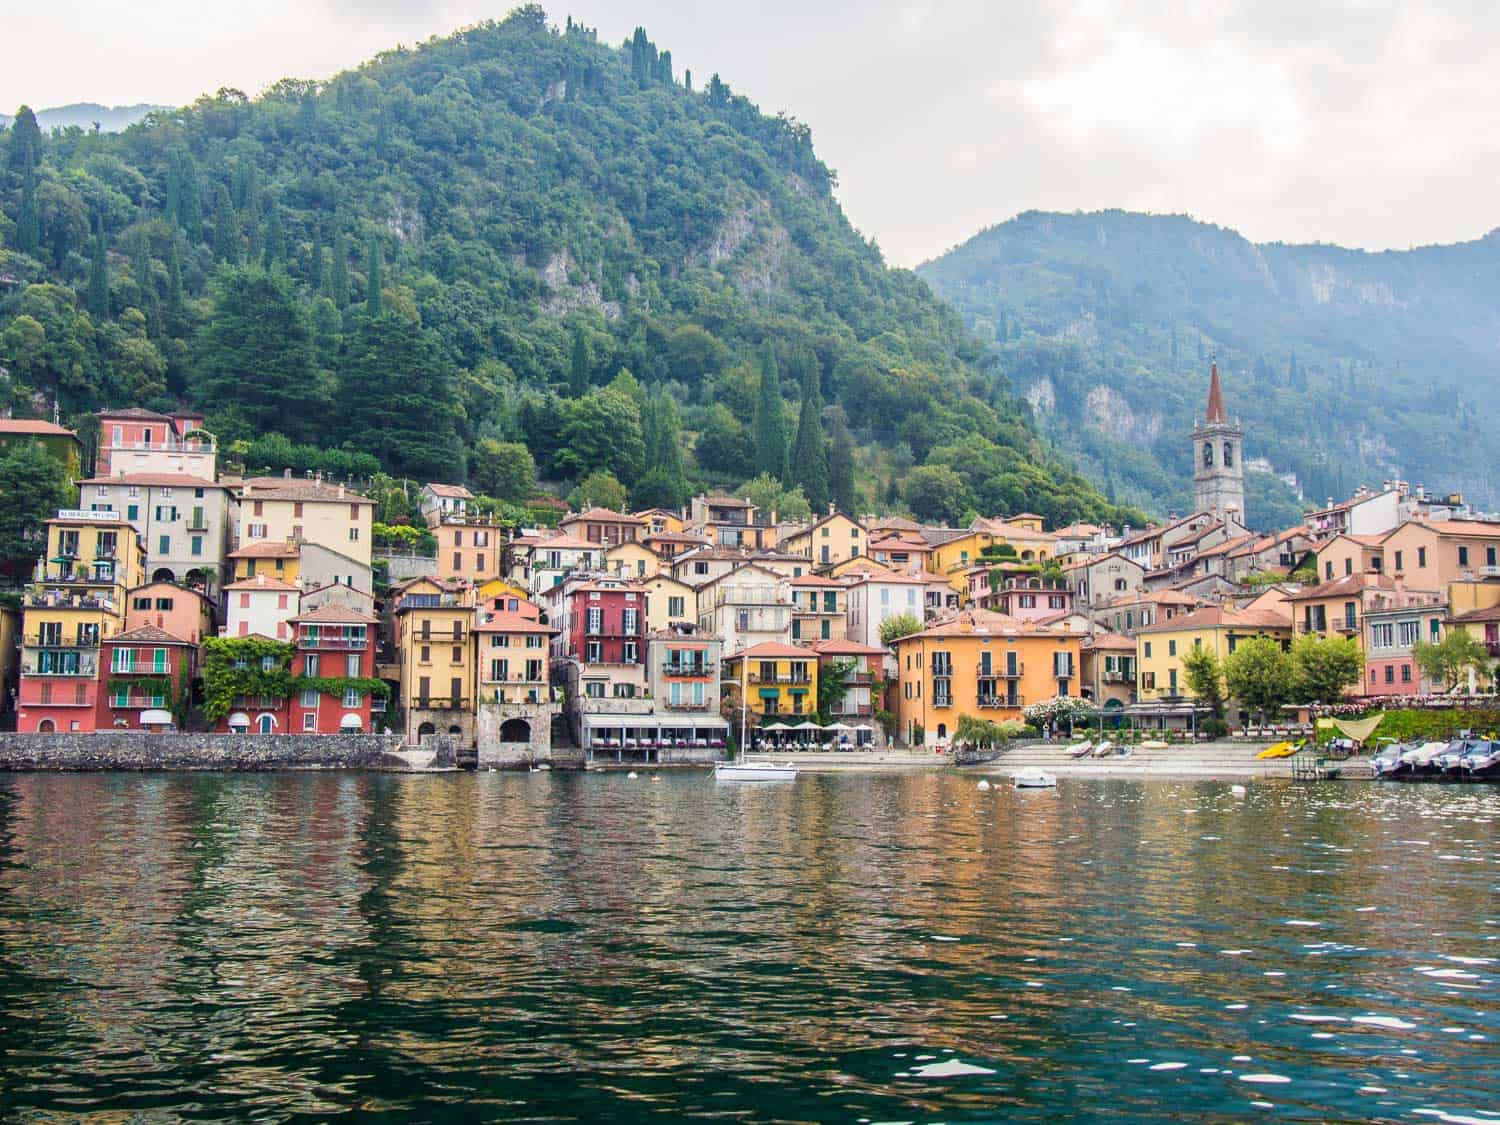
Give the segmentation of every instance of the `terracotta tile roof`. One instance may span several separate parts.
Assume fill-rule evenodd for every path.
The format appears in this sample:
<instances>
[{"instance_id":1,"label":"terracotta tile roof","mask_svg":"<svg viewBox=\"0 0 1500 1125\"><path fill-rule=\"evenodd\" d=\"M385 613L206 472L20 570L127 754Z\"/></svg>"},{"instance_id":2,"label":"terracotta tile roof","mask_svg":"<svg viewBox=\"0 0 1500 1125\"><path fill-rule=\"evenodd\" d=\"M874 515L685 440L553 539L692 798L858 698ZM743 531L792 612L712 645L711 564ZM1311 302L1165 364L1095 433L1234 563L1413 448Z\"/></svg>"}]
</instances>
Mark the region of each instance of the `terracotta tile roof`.
<instances>
[{"instance_id":1,"label":"terracotta tile roof","mask_svg":"<svg viewBox=\"0 0 1500 1125\"><path fill-rule=\"evenodd\" d=\"M747 658L753 659L776 658L785 658L812 659L814 654L808 649L778 642L764 642L731 655L730 659Z\"/></svg>"},{"instance_id":2,"label":"terracotta tile roof","mask_svg":"<svg viewBox=\"0 0 1500 1125\"><path fill-rule=\"evenodd\" d=\"M300 556L300 549L296 544L288 541L255 540L228 554L230 558L296 558Z\"/></svg>"},{"instance_id":3,"label":"terracotta tile roof","mask_svg":"<svg viewBox=\"0 0 1500 1125\"><path fill-rule=\"evenodd\" d=\"M861 644L855 641L847 639L832 639L824 641L820 641L812 646L814 652L820 655L837 656L883 656L886 650L876 647Z\"/></svg>"},{"instance_id":4,"label":"terracotta tile roof","mask_svg":"<svg viewBox=\"0 0 1500 1125\"><path fill-rule=\"evenodd\" d=\"M1136 643L1134 639L1114 632L1104 632L1084 641L1083 648L1089 650L1135 651Z\"/></svg>"},{"instance_id":5,"label":"terracotta tile roof","mask_svg":"<svg viewBox=\"0 0 1500 1125\"><path fill-rule=\"evenodd\" d=\"M928 552L932 549L925 540L893 536L873 540L868 545L868 549L872 552L879 550Z\"/></svg>"},{"instance_id":6,"label":"terracotta tile roof","mask_svg":"<svg viewBox=\"0 0 1500 1125\"><path fill-rule=\"evenodd\" d=\"M1500 621L1500 605L1472 610L1447 618L1450 622L1456 624L1479 623L1488 623Z\"/></svg>"},{"instance_id":7,"label":"terracotta tile roof","mask_svg":"<svg viewBox=\"0 0 1500 1125\"><path fill-rule=\"evenodd\" d=\"M827 577L809 574L792 579L790 585L798 587L841 588L847 584L839 578Z\"/></svg>"},{"instance_id":8,"label":"terracotta tile roof","mask_svg":"<svg viewBox=\"0 0 1500 1125\"><path fill-rule=\"evenodd\" d=\"M844 577L850 580L850 584L872 583L918 585L927 585L931 579L927 576L903 573L895 571L867 569L861 568L857 570L853 569L844 572ZM931 576L944 581L940 576Z\"/></svg>"},{"instance_id":9,"label":"terracotta tile roof","mask_svg":"<svg viewBox=\"0 0 1500 1125\"><path fill-rule=\"evenodd\" d=\"M329 602L289 619L293 623L374 624L378 623L378 618L349 607Z\"/></svg>"},{"instance_id":10,"label":"terracotta tile roof","mask_svg":"<svg viewBox=\"0 0 1500 1125\"><path fill-rule=\"evenodd\" d=\"M706 496L703 500L708 507L720 507L749 508L755 506L748 501L735 497L722 495Z\"/></svg>"},{"instance_id":11,"label":"terracotta tile roof","mask_svg":"<svg viewBox=\"0 0 1500 1125\"><path fill-rule=\"evenodd\" d=\"M1467 520L1441 520L1437 521L1423 521L1423 526L1427 526L1440 535L1445 536L1500 539L1500 523L1495 523Z\"/></svg>"},{"instance_id":12,"label":"terracotta tile roof","mask_svg":"<svg viewBox=\"0 0 1500 1125\"><path fill-rule=\"evenodd\" d=\"M1289 600L1301 601L1357 594L1368 588L1387 589L1395 589L1394 579L1382 574L1356 573L1311 586L1302 587L1299 591L1287 595Z\"/></svg>"},{"instance_id":13,"label":"terracotta tile roof","mask_svg":"<svg viewBox=\"0 0 1500 1125\"><path fill-rule=\"evenodd\" d=\"M1223 606L1209 606L1138 630L1139 634L1220 627L1229 628L1289 628L1293 625L1290 613L1282 612L1273 607L1264 607L1257 609L1236 610Z\"/></svg>"},{"instance_id":14,"label":"terracotta tile roof","mask_svg":"<svg viewBox=\"0 0 1500 1125\"><path fill-rule=\"evenodd\" d=\"M980 609L963 609L952 616L935 621L922 631L900 639L894 643L898 645L914 639L943 638L970 636L1022 636L1063 637L1076 636L1070 632L1039 625L996 612Z\"/></svg>"},{"instance_id":15,"label":"terracotta tile roof","mask_svg":"<svg viewBox=\"0 0 1500 1125\"><path fill-rule=\"evenodd\" d=\"M78 481L82 485L132 485L152 487L180 487L224 489L226 486L212 480L184 474L164 473L126 473L121 475L102 477L94 477Z\"/></svg>"},{"instance_id":16,"label":"terracotta tile roof","mask_svg":"<svg viewBox=\"0 0 1500 1125\"><path fill-rule=\"evenodd\" d=\"M77 439L77 433L54 423L43 420L35 420L4 418L0 420L0 435L45 435L68 436Z\"/></svg>"},{"instance_id":17,"label":"terracotta tile roof","mask_svg":"<svg viewBox=\"0 0 1500 1125\"><path fill-rule=\"evenodd\" d=\"M97 417L113 419L117 418L160 421L171 421L173 417L147 409L138 407L125 408L99 411Z\"/></svg>"},{"instance_id":18,"label":"terracotta tile roof","mask_svg":"<svg viewBox=\"0 0 1500 1125\"><path fill-rule=\"evenodd\" d=\"M1184 605L1195 605L1198 601L1196 597L1170 590L1160 590L1151 592L1129 593L1123 594L1111 600L1108 605L1131 605L1141 603Z\"/></svg>"},{"instance_id":19,"label":"terracotta tile roof","mask_svg":"<svg viewBox=\"0 0 1500 1125\"><path fill-rule=\"evenodd\" d=\"M144 643L171 644L191 646L191 642L151 625L146 625L118 633L102 640L106 644L139 642Z\"/></svg>"},{"instance_id":20,"label":"terracotta tile roof","mask_svg":"<svg viewBox=\"0 0 1500 1125\"><path fill-rule=\"evenodd\" d=\"M581 513L571 514L560 521L560 526L581 522L605 522L638 526L644 522L638 517L598 507L593 507Z\"/></svg>"},{"instance_id":21,"label":"terracotta tile roof","mask_svg":"<svg viewBox=\"0 0 1500 1125\"><path fill-rule=\"evenodd\" d=\"M290 477L256 477L244 479L240 487L242 498L257 500L271 499L310 502L324 502L373 505L374 501L341 486L313 479Z\"/></svg>"},{"instance_id":22,"label":"terracotta tile roof","mask_svg":"<svg viewBox=\"0 0 1500 1125\"><path fill-rule=\"evenodd\" d=\"M467 499L473 499L474 495L466 487L459 485L429 482L424 487L435 496L446 498Z\"/></svg>"},{"instance_id":23,"label":"terracotta tile roof","mask_svg":"<svg viewBox=\"0 0 1500 1125\"><path fill-rule=\"evenodd\" d=\"M227 590L257 590L286 592L291 591L300 592L300 588L295 585L273 577L258 574L256 576L228 584L223 588Z\"/></svg>"},{"instance_id":24,"label":"terracotta tile roof","mask_svg":"<svg viewBox=\"0 0 1500 1125\"><path fill-rule=\"evenodd\" d=\"M873 530L895 530L920 533L925 530L923 526L912 520L901 517L882 517L871 521L868 526Z\"/></svg>"}]
</instances>

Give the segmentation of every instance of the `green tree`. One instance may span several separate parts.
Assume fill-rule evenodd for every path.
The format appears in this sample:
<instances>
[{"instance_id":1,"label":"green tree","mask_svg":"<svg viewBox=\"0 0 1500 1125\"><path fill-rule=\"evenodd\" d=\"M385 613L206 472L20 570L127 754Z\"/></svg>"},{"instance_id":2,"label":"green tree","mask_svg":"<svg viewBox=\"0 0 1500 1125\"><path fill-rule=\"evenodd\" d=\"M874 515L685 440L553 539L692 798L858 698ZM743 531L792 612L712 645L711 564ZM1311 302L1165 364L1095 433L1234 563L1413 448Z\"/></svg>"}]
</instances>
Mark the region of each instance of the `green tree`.
<instances>
[{"instance_id":1,"label":"green tree","mask_svg":"<svg viewBox=\"0 0 1500 1125\"><path fill-rule=\"evenodd\" d=\"M898 639L923 631L923 622L916 616L907 612L886 618L879 626L882 645L890 648Z\"/></svg>"},{"instance_id":2,"label":"green tree","mask_svg":"<svg viewBox=\"0 0 1500 1125\"><path fill-rule=\"evenodd\" d=\"M787 479L787 447L785 427L785 415L778 366L771 345L767 341L762 350L759 391L755 413L756 468L760 473L783 480Z\"/></svg>"},{"instance_id":3,"label":"green tree","mask_svg":"<svg viewBox=\"0 0 1500 1125\"><path fill-rule=\"evenodd\" d=\"M591 364L587 340L581 327L573 332L569 372L569 391L576 399L587 395L591 382Z\"/></svg>"},{"instance_id":4,"label":"green tree","mask_svg":"<svg viewBox=\"0 0 1500 1125\"><path fill-rule=\"evenodd\" d=\"M1361 684L1364 670L1364 655L1357 641L1351 637L1326 638L1318 634L1304 634L1294 642L1291 654L1299 697L1310 702L1334 702L1341 698L1346 688Z\"/></svg>"},{"instance_id":5,"label":"green tree","mask_svg":"<svg viewBox=\"0 0 1500 1125\"><path fill-rule=\"evenodd\" d=\"M373 318L362 318L349 338L338 372L339 419L343 441L353 448L373 454L391 474L422 480L459 480L465 477L463 450L457 434L458 409L451 367L420 326L392 311Z\"/></svg>"},{"instance_id":6,"label":"green tree","mask_svg":"<svg viewBox=\"0 0 1500 1125\"><path fill-rule=\"evenodd\" d=\"M677 508L686 503L690 492L684 469L680 445L680 425L675 405L670 397L659 388L648 394L642 420L645 446L645 472L632 489L632 495L638 507L658 507Z\"/></svg>"},{"instance_id":7,"label":"green tree","mask_svg":"<svg viewBox=\"0 0 1500 1125\"><path fill-rule=\"evenodd\" d=\"M96 232L91 244L90 267L87 303L89 313L97 322L108 318L110 312L109 281L106 241L101 218L96 221Z\"/></svg>"},{"instance_id":8,"label":"green tree","mask_svg":"<svg viewBox=\"0 0 1500 1125\"><path fill-rule=\"evenodd\" d=\"M833 411L828 454L830 495L837 509L856 518L860 508L855 479L855 449L852 435L844 421L843 410L834 407Z\"/></svg>"},{"instance_id":9,"label":"green tree","mask_svg":"<svg viewBox=\"0 0 1500 1125\"><path fill-rule=\"evenodd\" d=\"M750 433L726 406L716 402L707 409L693 448L699 465L706 471L725 477L738 478L753 469L754 447Z\"/></svg>"},{"instance_id":10,"label":"green tree","mask_svg":"<svg viewBox=\"0 0 1500 1125\"><path fill-rule=\"evenodd\" d=\"M502 442L491 439L482 439L476 446L470 459L470 477L484 495L514 502L525 501L536 492L536 466L533 456L524 444L516 442Z\"/></svg>"},{"instance_id":11,"label":"green tree","mask_svg":"<svg viewBox=\"0 0 1500 1125\"><path fill-rule=\"evenodd\" d=\"M38 256L41 243L41 230L36 198L36 189L34 177L28 172L24 178L15 234L17 248L21 253L34 257Z\"/></svg>"},{"instance_id":12,"label":"green tree","mask_svg":"<svg viewBox=\"0 0 1500 1125\"><path fill-rule=\"evenodd\" d=\"M74 492L62 464L47 453L39 443L21 442L12 445L0 455L0 559L14 572L24 572L45 550L45 521L73 502Z\"/></svg>"},{"instance_id":13,"label":"green tree","mask_svg":"<svg viewBox=\"0 0 1500 1125\"><path fill-rule=\"evenodd\" d=\"M972 506L972 500L967 486L957 472L945 465L924 465L909 471L902 487L902 495L907 506L919 520L942 524L956 522L962 512Z\"/></svg>"},{"instance_id":14,"label":"green tree","mask_svg":"<svg viewBox=\"0 0 1500 1125\"><path fill-rule=\"evenodd\" d=\"M342 310L348 306L350 290L348 266L348 252L342 230L336 227L333 239L331 268L329 272L329 295L337 308Z\"/></svg>"},{"instance_id":15,"label":"green tree","mask_svg":"<svg viewBox=\"0 0 1500 1125\"><path fill-rule=\"evenodd\" d=\"M559 448L555 458L556 467L562 474L578 479L597 469L605 469L622 481L633 481L640 476L645 450L639 407L630 395L611 386L592 391L580 399L568 400L564 406Z\"/></svg>"},{"instance_id":16,"label":"green tree","mask_svg":"<svg viewBox=\"0 0 1500 1125\"><path fill-rule=\"evenodd\" d=\"M33 110L23 103L18 109L10 128L9 142L7 148L7 165L10 170L19 174L24 178L29 177L42 163L42 134Z\"/></svg>"},{"instance_id":17,"label":"green tree","mask_svg":"<svg viewBox=\"0 0 1500 1125\"><path fill-rule=\"evenodd\" d=\"M626 491L624 485L610 472L601 469L588 474L569 494L568 501L573 510L581 512L593 507L604 508L613 511L621 511L626 505Z\"/></svg>"},{"instance_id":18,"label":"green tree","mask_svg":"<svg viewBox=\"0 0 1500 1125\"><path fill-rule=\"evenodd\" d=\"M1470 669L1480 673L1487 669L1489 660L1487 647L1464 627L1451 628L1437 643L1417 642L1413 647L1413 657L1423 672L1431 681L1447 690L1457 690L1466 683Z\"/></svg>"},{"instance_id":19,"label":"green tree","mask_svg":"<svg viewBox=\"0 0 1500 1125\"><path fill-rule=\"evenodd\" d=\"M760 512L768 516L774 513L779 520L803 521L811 519L812 511L799 487L788 490L775 478L763 474L743 483L736 493L755 505Z\"/></svg>"},{"instance_id":20,"label":"green tree","mask_svg":"<svg viewBox=\"0 0 1500 1125\"><path fill-rule=\"evenodd\" d=\"M801 403L797 433L791 457L791 479L800 484L810 505L816 511L821 512L827 508L830 492L828 456L821 418L822 408L819 374L816 361L809 352L799 352L797 364L801 369Z\"/></svg>"},{"instance_id":21,"label":"green tree","mask_svg":"<svg viewBox=\"0 0 1500 1125\"><path fill-rule=\"evenodd\" d=\"M849 678L856 668L856 661L852 660L835 660L820 666L818 672L817 699L817 712L818 722L826 725L832 721L835 706L841 704L846 693Z\"/></svg>"},{"instance_id":22,"label":"green tree","mask_svg":"<svg viewBox=\"0 0 1500 1125\"><path fill-rule=\"evenodd\" d=\"M1274 717L1283 704L1291 701L1295 693L1295 670L1291 658L1277 641L1264 637L1255 637L1238 642L1234 652L1230 653L1224 661L1224 678L1228 694L1245 708L1259 714L1262 723Z\"/></svg>"},{"instance_id":23,"label":"green tree","mask_svg":"<svg viewBox=\"0 0 1500 1125\"><path fill-rule=\"evenodd\" d=\"M1190 649L1182 658L1186 689L1197 701L1208 706L1215 720L1223 720L1226 701L1223 670L1215 651L1206 647L1197 646Z\"/></svg>"},{"instance_id":24,"label":"green tree","mask_svg":"<svg viewBox=\"0 0 1500 1125\"><path fill-rule=\"evenodd\" d=\"M212 292L212 312L197 340L195 395L200 402L232 405L253 433L281 429L297 440L313 435L325 422L326 397L320 396L314 374L311 338L302 307L286 277L249 267L225 269L216 279ZM367 400L376 388L363 388L351 398ZM345 400L345 408L356 404Z\"/></svg>"},{"instance_id":25,"label":"green tree","mask_svg":"<svg viewBox=\"0 0 1500 1125\"><path fill-rule=\"evenodd\" d=\"M380 247L378 241L372 238L367 247L366 288L366 315L372 319L380 318L383 311L383 297L381 271L382 267Z\"/></svg>"}]
</instances>

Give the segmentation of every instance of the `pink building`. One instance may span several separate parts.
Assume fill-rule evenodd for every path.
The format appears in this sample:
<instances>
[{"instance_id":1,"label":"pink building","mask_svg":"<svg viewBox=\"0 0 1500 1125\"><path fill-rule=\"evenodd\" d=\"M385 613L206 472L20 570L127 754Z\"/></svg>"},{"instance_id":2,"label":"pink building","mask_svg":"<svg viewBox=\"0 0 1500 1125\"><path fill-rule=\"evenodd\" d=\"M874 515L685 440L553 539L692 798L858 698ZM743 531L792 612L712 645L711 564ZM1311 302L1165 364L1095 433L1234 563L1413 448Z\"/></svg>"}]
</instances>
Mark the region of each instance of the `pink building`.
<instances>
[{"instance_id":1,"label":"pink building","mask_svg":"<svg viewBox=\"0 0 1500 1125\"><path fill-rule=\"evenodd\" d=\"M160 413L139 407L101 412L95 475L100 478L116 476L121 473L178 473L211 481L216 480L216 449L212 437L202 430L203 416L193 412Z\"/></svg>"},{"instance_id":2,"label":"pink building","mask_svg":"<svg viewBox=\"0 0 1500 1125\"><path fill-rule=\"evenodd\" d=\"M204 595L168 582L152 582L127 592L125 628L129 630L152 626L196 646L205 638L214 635L214 612L212 604Z\"/></svg>"},{"instance_id":3,"label":"pink building","mask_svg":"<svg viewBox=\"0 0 1500 1125\"><path fill-rule=\"evenodd\" d=\"M979 597L975 598L975 605L1024 621L1032 621L1072 612L1075 593L1065 580L1034 577L1006 577L997 589L990 591L987 585Z\"/></svg>"},{"instance_id":4,"label":"pink building","mask_svg":"<svg viewBox=\"0 0 1500 1125\"><path fill-rule=\"evenodd\" d=\"M164 730L175 726L173 708L197 672L197 646L154 626L147 625L124 631L101 641L100 677L94 729Z\"/></svg>"}]
</instances>

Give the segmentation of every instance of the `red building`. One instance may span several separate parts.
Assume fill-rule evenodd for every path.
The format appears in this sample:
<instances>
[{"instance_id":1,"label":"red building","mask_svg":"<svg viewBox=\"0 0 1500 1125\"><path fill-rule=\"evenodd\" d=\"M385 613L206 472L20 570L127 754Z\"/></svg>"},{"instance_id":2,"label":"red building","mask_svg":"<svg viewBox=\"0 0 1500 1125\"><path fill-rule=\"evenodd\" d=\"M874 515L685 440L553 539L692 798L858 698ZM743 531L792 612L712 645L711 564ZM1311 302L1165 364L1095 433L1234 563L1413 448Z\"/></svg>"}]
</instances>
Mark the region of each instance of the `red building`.
<instances>
[{"instance_id":1,"label":"red building","mask_svg":"<svg viewBox=\"0 0 1500 1125\"><path fill-rule=\"evenodd\" d=\"M585 664L641 665L645 657L645 596L641 588L610 582L584 582L569 590L564 597L564 635L567 655Z\"/></svg>"},{"instance_id":2,"label":"red building","mask_svg":"<svg viewBox=\"0 0 1500 1125\"><path fill-rule=\"evenodd\" d=\"M95 729L166 730L176 726L173 710L197 673L198 650L194 644L154 626L144 625L101 640L100 681L94 715Z\"/></svg>"},{"instance_id":3,"label":"red building","mask_svg":"<svg viewBox=\"0 0 1500 1125\"><path fill-rule=\"evenodd\" d=\"M291 619L295 632L292 674L312 678L373 678L375 674L375 617L332 601ZM290 733L324 733L370 731L373 708L384 709L384 699L374 700L369 692L347 689L341 693L304 691L288 700L288 721L284 729Z\"/></svg>"}]
</instances>

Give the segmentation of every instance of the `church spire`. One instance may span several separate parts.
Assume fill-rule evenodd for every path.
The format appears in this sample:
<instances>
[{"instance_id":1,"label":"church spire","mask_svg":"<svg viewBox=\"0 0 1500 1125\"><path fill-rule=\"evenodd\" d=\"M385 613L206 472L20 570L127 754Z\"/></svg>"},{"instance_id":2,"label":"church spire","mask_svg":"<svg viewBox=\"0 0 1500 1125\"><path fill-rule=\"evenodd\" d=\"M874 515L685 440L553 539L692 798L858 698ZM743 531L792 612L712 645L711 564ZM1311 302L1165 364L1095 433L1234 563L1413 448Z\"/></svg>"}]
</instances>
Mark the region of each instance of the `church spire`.
<instances>
[{"instance_id":1,"label":"church spire","mask_svg":"<svg viewBox=\"0 0 1500 1125\"><path fill-rule=\"evenodd\" d=\"M1205 422L1210 423L1222 423L1228 420L1224 405L1223 396L1216 360L1211 365L1211 380Z\"/></svg>"}]
</instances>

